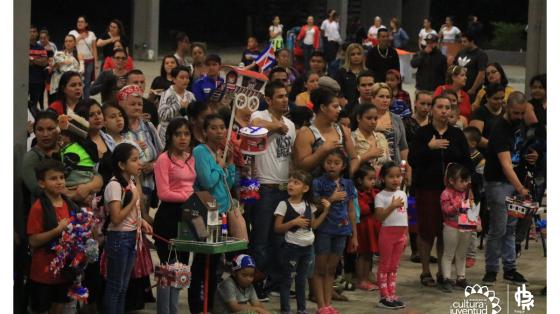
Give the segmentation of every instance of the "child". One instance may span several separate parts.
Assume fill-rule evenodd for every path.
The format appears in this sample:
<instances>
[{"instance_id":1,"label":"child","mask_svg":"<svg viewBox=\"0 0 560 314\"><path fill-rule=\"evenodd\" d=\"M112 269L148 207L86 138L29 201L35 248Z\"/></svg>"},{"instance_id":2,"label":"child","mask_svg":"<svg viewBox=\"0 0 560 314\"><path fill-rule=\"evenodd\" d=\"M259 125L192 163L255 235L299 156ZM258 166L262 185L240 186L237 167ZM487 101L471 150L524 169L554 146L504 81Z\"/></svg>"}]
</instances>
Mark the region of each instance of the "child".
<instances>
[{"instance_id":1,"label":"child","mask_svg":"<svg viewBox=\"0 0 560 314\"><path fill-rule=\"evenodd\" d=\"M310 93L319 87L319 74L312 72L306 74L304 82L305 91L298 94L295 101L296 105L299 106L308 107L309 109L313 109L313 105L310 100Z\"/></svg>"},{"instance_id":2,"label":"child","mask_svg":"<svg viewBox=\"0 0 560 314\"><path fill-rule=\"evenodd\" d=\"M347 166L345 154L339 149L334 149L327 154L322 164L325 174L313 180L313 191L315 199L327 199L331 205L330 210L326 218L317 230L315 244L315 271L313 279L313 287L317 298L318 314L339 313L331 304L334 278L338 262L344 251L348 237L351 236L351 241L349 247L351 252L356 250L358 244L356 228L356 215L353 202L355 197L355 188L351 180L342 178L343 172Z\"/></svg>"},{"instance_id":3,"label":"child","mask_svg":"<svg viewBox=\"0 0 560 314\"><path fill-rule=\"evenodd\" d=\"M255 263L252 257L248 255L242 254L235 257L232 262L232 275L220 283L217 287L215 300L212 313L221 314L238 313L242 313L253 314L251 313L265 314L269 313L258 300L258 297L252 284L254 279L255 271Z\"/></svg>"},{"instance_id":4,"label":"child","mask_svg":"<svg viewBox=\"0 0 560 314\"><path fill-rule=\"evenodd\" d=\"M254 62L258 57L260 53L258 49L258 43L256 37L250 36L247 41L247 46L242 55L241 62L246 66L248 66ZM254 70L257 71L257 69Z\"/></svg>"},{"instance_id":5,"label":"child","mask_svg":"<svg viewBox=\"0 0 560 314\"><path fill-rule=\"evenodd\" d=\"M313 219L317 208L310 203L312 198L311 184L313 179L310 174L301 170L295 170L290 175L288 183L287 190L289 197L286 201L281 201L277 207L275 213L275 219L274 228L275 232L285 234L285 242L282 247L282 283L280 292L281 308L281 313L291 313L290 306L290 289L293 279L293 274L295 274L295 283L297 306L297 314L306 313L305 290L308 269L310 264L312 263L314 235L310 228L315 228L320 225L329 213L330 203L325 199L321 200L324 209L317 219Z\"/></svg>"},{"instance_id":6,"label":"child","mask_svg":"<svg viewBox=\"0 0 560 314\"><path fill-rule=\"evenodd\" d=\"M380 170L380 174L383 190L376 195L375 200L375 212L378 219L383 222L379 235L379 248L380 254L377 278L381 298L378 304L379 307L396 309L405 307L404 303L396 296L396 288L397 270L399 265L399 261L406 245L407 239L406 235L408 223L407 204L407 197L405 193L399 189L402 179L402 174L399 166L390 160L384 164Z\"/></svg>"},{"instance_id":7,"label":"child","mask_svg":"<svg viewBox=\"0 0 560 314\"><path fill-rule=\"evenodd\" d=\"M358 190L358 198L360 210L360 222L357 226L358 234L358 257L356 265L356 271L358 282L358 288L367 291L372 291L378 288L375 284L369 281L369 274L372 268L372 254L379 252L378 245L377 236L375 231L379 229L378 222L374 217L374 202L376 193L373 188L376 180L376 173L374 168L369 164L363 164L354 175L354 182Z\"/></svg>"},{"instance_id":8,"label":"child","mask_svg":"<svg viewBox=\"0 0 560 314\"><path fill-rule=\"evenodd\" d=\"M451 103L451 109L449 113L449 125L457 127L462 130L468 125L468 120L465 116L461 115L458 100L458 96L454 91L450 90L445 90L441 95L448 97Z\"/></svg>"},{"instance_id":9,"label":"child","mask_svg":"<svg viewBox=\"0 0 560 314\"><path fill-rule=\"evenodd\" d=\"M120 143L113 152L112 159L113 176L104 191L104 200L106 208L108 208L110 221L107 230L105 249L107 260L107 282L103 300L104 304L104 313L124 313L126 293L136 255L137 241L141 239L141 229L148 234L152 234L152 227L141 217L140 203L142 192L140 185L136 186L135 178L140 175L142 165L139 158L139 151L134 145L127 143Z\"/></svg>"},{"instance_id":10,"label":"child","mask_svg":"<svg viewBox=\"0 0 560 314\"><path fill-rule=\"evenodd\" d=\"M390 106L390 111L395 114L400 116L401 119L412 116L411 102L409 93L402 89L402 79L399 71L393 69L389 69L386 74L386 82L388 86L392 89L392 93L394 96L393 100Z\"/></svg>"},{"instance_id":11,"label":"child","mask_svg":"<svg viewBox=\"0 0 560 314\"><path fill-rule=\"evenodd\" d=\"M48 312L58 314L62 314L66 303L70 301L67 295L71 282L67 279L48 270L50 263L55 257L55 253L50 249L53 242L59 237L70 222L70 210L79 210L78 206L61 193L65 190L64 166L57 160L47 159L35 166L35 173L39 187L43 190L42 195L35 201L30 210L27 225L27 233L29 237L29 244L32 250L31 263L29 278L31 309L36 313Z\"/></svg>"},{"instance_id":12,"label":"child","mask_svg":"<svg viewBox=\"0 0 560 314\"><path fill-rule=\"evenodd\" d=\"M471 203L468 198L469 194L469 186L471 182L469 170L462 165L455 163L450 163L447 167L445 177L446 188L441 195L441 206L444 218L443 236L444 242L444 250L442 260L442 269L444 281L440 286L441 290L448 293L452 292L454 285L463 289L468 285L465 276L465 259L466 253L471 237L471 232L459 229L459 215L465 214ZM455 258L455 265L457 276L457 282L450 281L452 263Z\"/></svg>"}]
</instances>

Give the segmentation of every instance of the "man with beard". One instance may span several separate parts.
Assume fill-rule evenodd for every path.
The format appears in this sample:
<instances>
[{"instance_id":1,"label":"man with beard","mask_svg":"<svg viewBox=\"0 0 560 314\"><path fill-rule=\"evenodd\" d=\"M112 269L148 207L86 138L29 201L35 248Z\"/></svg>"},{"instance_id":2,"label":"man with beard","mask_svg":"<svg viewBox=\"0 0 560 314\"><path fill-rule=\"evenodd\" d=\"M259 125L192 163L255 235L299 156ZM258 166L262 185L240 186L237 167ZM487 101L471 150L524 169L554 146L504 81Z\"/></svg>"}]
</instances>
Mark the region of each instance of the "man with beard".
<instances>
[{"instance_id":1,"label":"man with beard","mask_svg":"<svg viewBox=\"0 0 560 314\"><path fill-rule=\"evenodd\" d=\"M534 150L523 151L523 144L526 136L523 124L523 118L527 105L527 101L524 94L520 92L513 92L508 99L505 116L499 118L490 134L487 150L486 163L484 171L484 176L487 182L486 193L489 216L488 222L489 228L487 239L487 245L485 253L486 267L486 272L482 281L486 285L494 285L499 267L499 260L502 259L504 273L503 278L511 283L518 285L529 283L516 269L515 235L515 230L518 219L508 215L504 197L515 194L524 197L528 196L529 192L520 178L525 178L526 164L535 164L538 158L538 153Z\"/></svg>"}]
</instances>

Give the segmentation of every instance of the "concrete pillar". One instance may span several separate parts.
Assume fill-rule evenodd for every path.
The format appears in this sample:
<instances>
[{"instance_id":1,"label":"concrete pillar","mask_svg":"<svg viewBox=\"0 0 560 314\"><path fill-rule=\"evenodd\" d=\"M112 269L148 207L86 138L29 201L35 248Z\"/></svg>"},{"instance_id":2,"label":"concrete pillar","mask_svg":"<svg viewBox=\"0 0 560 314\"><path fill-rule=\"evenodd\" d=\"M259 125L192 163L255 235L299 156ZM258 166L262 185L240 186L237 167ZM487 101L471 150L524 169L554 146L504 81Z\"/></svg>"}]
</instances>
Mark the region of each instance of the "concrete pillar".
<instances>
[{"instance_id":1,"label":"concrete pillar","mask_svg":"<svg viewBox=\"0 0 560 314\"><path fill-rule=\"evenodd\" d=\"M525 91L527 95L529 92L529 86L530 80L535 74L546 73L546 25L547 19L546 4L546 0L529 0L528 17L527 44L526 62Z\"/></svg>"},{"instance_id":2,"label":"concrete pillar","mask_svg":"<svg viewBox=\"0 0 560 314\"><path fill-rule=\"evenodd\" d=\"M132 35L132 46L134 58L138 60L156 60L158 56L159 32L159 18L160 0L134 0L133 4L132 25L133 32Z\"/></svg>"},{"instance_id":3,"label":"concrete pillar","mask_svg":"<svg viewBox=\"0 0 560 314\"><path fill-rule=\"evenodd\" d=\"M417 47L418 34L423 24L423 20L430 17L430 8L431 0L403 0L402 12L401 19L401 27L406 31L410 38L410 44L407 46L412 47ZM418 50L416 48L412 51Z\"/></svg>"},{"instance_id":4,"label":"concrete pillar","mask_svg":"<svg viewBox=\"0 0 560 314\"><path fill-rule=\"evenodd\" d=\"M14 173L13 182L14 180L14 230L20 234L25 234L24 208L22 208L22 188L21 171L23 155L26 151L27 133L26 134L27 116L28 82L29 50L29 31L31 15L31 0L19 0L13 2L14 12L14 48L14 62L13 91L14 95L13 110L13 127L14 157L13 161Z\"/></svg>"},{"instance_id":5,"label":"concrete pillar","mask_svg":"<svg viewBox=\"0 0 560 314\"><path fill-rule=\"evenodd\" d=\"M346 38L348 19L348 0L327 0L327 9L335 9L338 13L340 17L339 20L340 30L340 34L343 40L347 39Z\"/></svg>"}]
</instances>

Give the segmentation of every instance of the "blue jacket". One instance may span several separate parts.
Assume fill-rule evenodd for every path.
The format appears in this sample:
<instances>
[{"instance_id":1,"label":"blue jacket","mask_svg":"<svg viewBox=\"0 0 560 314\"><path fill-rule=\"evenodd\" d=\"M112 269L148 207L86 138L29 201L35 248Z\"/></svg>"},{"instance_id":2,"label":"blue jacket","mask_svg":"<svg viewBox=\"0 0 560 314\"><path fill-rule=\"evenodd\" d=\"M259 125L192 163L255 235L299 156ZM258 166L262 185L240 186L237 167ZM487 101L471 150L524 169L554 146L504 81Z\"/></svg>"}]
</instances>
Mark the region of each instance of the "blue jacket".
<instances>
[{"instance_id":1,"label":"blue jacket","mask_svg":"<svg viewBox=\"0 0 560 314\"><path fill-rule=\"evenodd\" d=\"M196 81L193 86L192 91L198 101L206 102L212 93L220 84L225 81L221 78L219 76L217 81L205 75L201 78Z\"/></svg>"}]
</instances>

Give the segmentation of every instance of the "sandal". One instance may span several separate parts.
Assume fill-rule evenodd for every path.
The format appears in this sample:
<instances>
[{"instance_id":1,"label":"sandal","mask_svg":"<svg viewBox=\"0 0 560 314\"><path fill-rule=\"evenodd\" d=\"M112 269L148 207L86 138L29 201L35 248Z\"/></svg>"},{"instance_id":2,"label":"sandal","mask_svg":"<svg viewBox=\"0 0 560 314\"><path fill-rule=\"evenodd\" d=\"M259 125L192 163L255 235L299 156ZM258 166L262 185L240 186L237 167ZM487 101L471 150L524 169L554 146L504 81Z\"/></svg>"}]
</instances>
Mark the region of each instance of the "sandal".
<instances>
[{"instance_id":1,"label":"sandal","mask_svg":"<svg viewBox=\"0 0 560 314\"><path fill-rule=\"evenodd\" d=\"M333 291L332 294L332 300L337 301L349 301L349 299L344 295L340 294L335 291Z\"/></svg>"},{"instance_id":2,"label":"sandal","mask_svg":"<svg viewBox=\"0 0 560 314\"><path fill-rule=\"evenodd\" d=\"M420 275L421 284L428 287L434 287L437 285L432 276L430 273L424 273Z\"/></svg>"},{"instance_id":3,"label":"sandal","mask_svg":"<svg viewBox=\"0 0 560 314\"><path fill-rule=\"evenodd\" d=\"M359 289L366 291L373 291L379 289L376 285L370 282L366 281L362 281L358 286Z\"/></svg>"}]
</instances>

